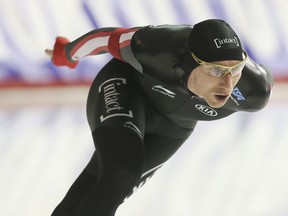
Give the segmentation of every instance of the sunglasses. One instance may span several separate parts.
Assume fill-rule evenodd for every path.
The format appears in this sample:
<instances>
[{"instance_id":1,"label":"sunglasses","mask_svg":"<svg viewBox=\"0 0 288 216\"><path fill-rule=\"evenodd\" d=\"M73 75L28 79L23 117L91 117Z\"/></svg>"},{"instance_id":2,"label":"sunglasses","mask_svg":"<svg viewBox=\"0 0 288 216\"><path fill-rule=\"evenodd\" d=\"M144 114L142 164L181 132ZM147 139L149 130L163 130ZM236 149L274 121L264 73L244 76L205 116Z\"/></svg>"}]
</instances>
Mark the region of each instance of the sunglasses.
<instances>
[{"instance_id":1,"label":"sunglasses","mask_svg":"<svg viewBox=\"0 0 288 216\"><path fill-rule=\"evenodd\" d=\"M248 54L243 50L244 59L240 62L233 66L225 66L208 62L206 62L198 58L195 54L191 52L193 59L199 64L203 66L204 70L204 71L213 76L218 77L223 77L229 73L230 73L232 77L234 77L241 73L241 72L243 69L248 58Z\"/></svg>"}]
</instances>

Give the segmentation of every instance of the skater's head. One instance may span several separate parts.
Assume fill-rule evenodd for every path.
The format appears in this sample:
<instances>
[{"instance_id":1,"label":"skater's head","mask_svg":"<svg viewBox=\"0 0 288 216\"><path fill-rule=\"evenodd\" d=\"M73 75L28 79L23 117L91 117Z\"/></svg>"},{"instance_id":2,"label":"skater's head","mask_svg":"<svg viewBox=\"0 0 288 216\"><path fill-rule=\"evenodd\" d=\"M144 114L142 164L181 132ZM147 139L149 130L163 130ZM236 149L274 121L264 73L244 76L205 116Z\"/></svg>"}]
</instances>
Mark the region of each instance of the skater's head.
<instances>
[{"instance_id":1,"label":"skater's head","mask_svg":"<svg viewBox=\"0 0 288 216\"><path fill-rule=\"evenodd\" d=\"M229 24L222 20L213 19L211 20L206 20L195 25L192 30L189 41L189 48L191 53L191 57L193 60L195 65L188 79L188 89L197 95L205 99L210 106L216 108L222 107L228 100L235 86L239 80L246 61L248 57L247 53L243 49L239 38L235 32L230 26Z\"/></svg>"}]
</instances>

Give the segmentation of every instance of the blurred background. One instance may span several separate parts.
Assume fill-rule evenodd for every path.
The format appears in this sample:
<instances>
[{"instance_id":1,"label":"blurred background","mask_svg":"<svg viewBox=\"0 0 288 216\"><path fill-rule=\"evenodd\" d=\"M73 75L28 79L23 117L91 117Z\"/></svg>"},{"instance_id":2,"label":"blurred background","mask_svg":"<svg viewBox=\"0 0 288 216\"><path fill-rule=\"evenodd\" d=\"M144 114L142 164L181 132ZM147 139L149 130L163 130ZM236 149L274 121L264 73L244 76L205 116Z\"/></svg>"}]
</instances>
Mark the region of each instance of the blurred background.
<instances>
[{"instance_id":1,"label":"blurred background","mask_svg":"<svg viewBox=\"0 0 288 216\"><path fill-rule=\"evenodd\" d=\"M140 0L0 0L0 214L4 216L48 216L63 197L70 186L89 160L94 149L85 113L85 103L90 84L100 68L112 57L108 54L84 59L75 70L53 66L48 57L44 55L44 48L52 48L56 35L64 36L72 40L95 28L118 26L131 27L136 26L166 24L194 24L205 19L214 18L225 19L235 29L242 41L243 46L254 60L267 66L273 71L275 82L270 103L262 110L256 113L238 113L224 119L212 122L200 122L191 137L183 146L155 175L151 180L118 209L116 216L192 216L288 216L288 60L288 3L284 0Z\"/></svg>"}]
</instances>

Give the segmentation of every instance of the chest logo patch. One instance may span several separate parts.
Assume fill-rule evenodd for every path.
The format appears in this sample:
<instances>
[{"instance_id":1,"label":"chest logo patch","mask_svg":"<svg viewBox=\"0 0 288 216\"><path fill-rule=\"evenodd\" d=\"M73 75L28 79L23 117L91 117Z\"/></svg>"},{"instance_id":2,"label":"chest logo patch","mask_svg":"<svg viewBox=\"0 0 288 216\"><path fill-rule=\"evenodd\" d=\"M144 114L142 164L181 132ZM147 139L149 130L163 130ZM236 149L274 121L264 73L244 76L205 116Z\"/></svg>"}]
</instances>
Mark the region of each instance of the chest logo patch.
<instances>
[{"instance_id":1,"label":"chest logo patch","mask_svg":"<svg viewBox=\"0 0 288 216\"><path fill-rule=\"evenodd\" d=\"M215 110L210 107L200 104L196 104L195 106L198 110L206 115L213 117L218 115L218 114Z\"/></svg>"}]
</instances>

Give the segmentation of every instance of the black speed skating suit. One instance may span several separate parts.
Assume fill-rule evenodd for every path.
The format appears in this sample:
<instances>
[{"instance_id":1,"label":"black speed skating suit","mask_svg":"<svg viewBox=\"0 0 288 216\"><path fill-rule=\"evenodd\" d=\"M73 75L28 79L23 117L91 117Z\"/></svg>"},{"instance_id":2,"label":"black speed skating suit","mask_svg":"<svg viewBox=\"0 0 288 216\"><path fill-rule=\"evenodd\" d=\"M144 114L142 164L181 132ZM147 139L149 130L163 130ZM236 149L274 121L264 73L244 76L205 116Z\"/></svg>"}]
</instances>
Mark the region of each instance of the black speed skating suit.
<instances>
[{"instance_id":1,"label":"black speed skating suit","mask_svg":"<svg viewBox=\"0 0 288 216\"><path fill-rule=\"evenodd\" d=\"M88 120L94 139L96 150L90 162L69 190L66 196L53 213L54 216L71 215L84 215L113 216L117 208L132 191L154 173L165 161L171 157L190 135L199 120L209 121L224 118L238 111L257 111L264 107L267 103L271 94L272 78L269 70L249 58L242 72L241 78L235 87L228 102L221 108L212 108L201 98L191 92L187 88L187 80L190 73L198 64L193 60L187 45L193 25L164 25L160 26L147 26L128 29L120 28L105 28L92 31L72 42L65 45L65 60L76 61L85 56L110 52L114 57L97 75L90 89L87 104L87 112Z\"/></svg>"}]
</instances>

